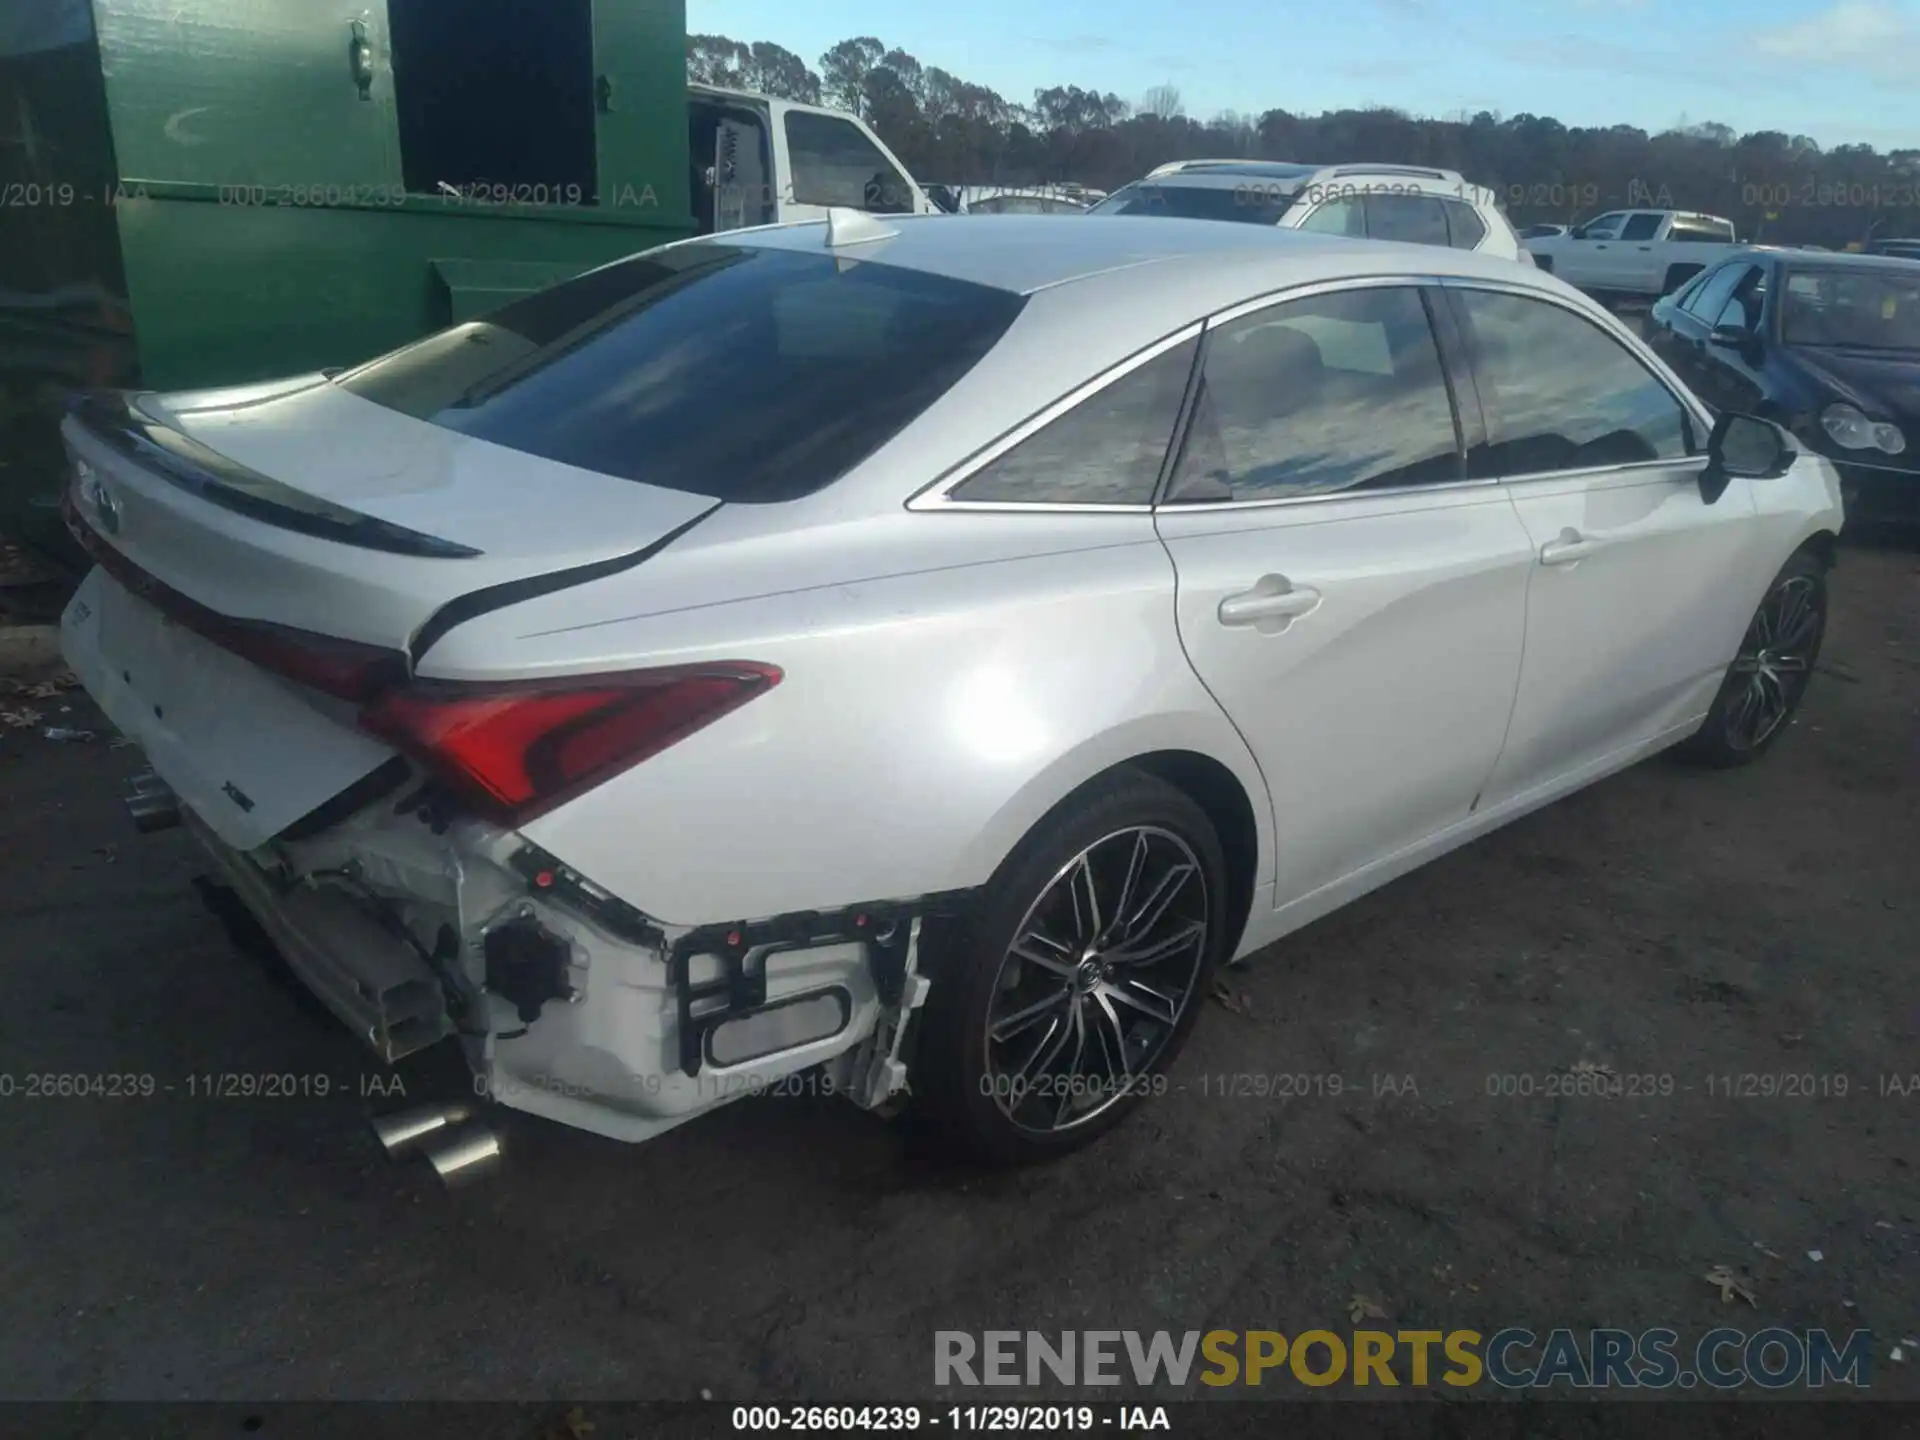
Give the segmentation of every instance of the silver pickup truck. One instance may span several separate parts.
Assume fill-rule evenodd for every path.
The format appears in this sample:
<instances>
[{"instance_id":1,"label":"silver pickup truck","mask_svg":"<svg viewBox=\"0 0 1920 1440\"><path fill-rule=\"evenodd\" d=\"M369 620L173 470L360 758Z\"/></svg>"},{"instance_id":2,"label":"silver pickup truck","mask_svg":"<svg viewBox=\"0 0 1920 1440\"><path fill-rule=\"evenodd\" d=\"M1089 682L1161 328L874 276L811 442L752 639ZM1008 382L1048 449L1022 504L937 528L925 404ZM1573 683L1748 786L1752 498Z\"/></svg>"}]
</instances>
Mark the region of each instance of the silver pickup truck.
<instances>
[{"instance_id":1,"label":"silver pickup truck","mask_svg":"<svg viewBox=\"0 0 1920 1440\"><path fill-rule=\"evenodd\" d=\"M1720 216L1674 210L1637 209L1609 211L1562 234L1522 239L1537 266L1596 296L1654 299L1674 291L1688 279L1732 253L1750 248L1738 242L1733 222Z\"/></svg>"}]
</instances>

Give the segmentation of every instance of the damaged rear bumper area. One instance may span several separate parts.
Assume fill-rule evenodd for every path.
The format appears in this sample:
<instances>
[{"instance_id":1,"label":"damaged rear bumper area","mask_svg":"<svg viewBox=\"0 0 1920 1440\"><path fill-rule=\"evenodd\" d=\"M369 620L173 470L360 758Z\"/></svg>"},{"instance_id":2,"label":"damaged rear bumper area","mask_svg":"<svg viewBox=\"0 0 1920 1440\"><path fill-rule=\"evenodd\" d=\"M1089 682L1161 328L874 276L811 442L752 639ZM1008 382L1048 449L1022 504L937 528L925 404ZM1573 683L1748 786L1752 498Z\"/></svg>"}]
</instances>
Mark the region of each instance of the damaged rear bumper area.
<instances>
[{"instance_id":1,"label":"damaged rear bumper area","mask_svg":"<svg viewBox=\"0 0 1920 1440\"><path fill-rule=\"evenodd\" d=\"M182 823L212 857L219 876L303 983L380 1058L390 1063L453 1036L463 1047L478 1097L613 1138L642 1141L729 1101L774 1089L785 1075L822 1065L822 1083L866 1108L884 1108L907 1088L905 1040L930 983L917 969L922 922L955 911L965 896L953 894L695 928L664 928L510 832L452 813L431 785L411 776L343 821L245 852L231 848L149 773L135 780L126 803L143 829Z\"/></svg>"}]
</instances>

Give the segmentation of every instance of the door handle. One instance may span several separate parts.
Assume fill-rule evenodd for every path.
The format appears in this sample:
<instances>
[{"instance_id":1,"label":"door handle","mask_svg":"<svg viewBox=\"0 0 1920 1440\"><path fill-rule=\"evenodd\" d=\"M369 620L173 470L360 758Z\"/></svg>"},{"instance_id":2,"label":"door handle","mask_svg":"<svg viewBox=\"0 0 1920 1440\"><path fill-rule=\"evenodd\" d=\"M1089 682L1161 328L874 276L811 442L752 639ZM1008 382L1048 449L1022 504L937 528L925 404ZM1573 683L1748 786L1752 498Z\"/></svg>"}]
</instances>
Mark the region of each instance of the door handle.
<instances>
[{"instance_id":1,"label":"door handle","mask_svg":"<svg viewBox=\"0 0 1920 1440\"><path fill-rule=\"evenodd\" d=\"M366 22L354 19L350 24L348 55L350 72L362 101L371 101L374 78L374 65L373 48L369 39Z\"/></svg>"},{"instance_id":2,"label":"door handle","mask_svg":"<svg viewBox=\"0 0 1920 1440\"><path fill-rule=\"evenodd\" d=\"M1232 627L1254 626L1263 634L1279 633L1289 627L1293 619L1306 615L1320 605L1322 597L1319 591L1309 586L1294 586L1284 575L1270 574L1263 577L1248 591L1226 597L1219 605L1218 618L1222 625Z\"/></svg>"},{"instance_id":3,"label":"door handle","mask_svg":"<svg viewBox=\"0 0 1920 1440\"><path fill-rule=\"evenodd\" d=\"M1539 557L1542 564L1550 566L1563 566L1572 565L1605 547L1610 541L1608 537L1597 535L1586 535L1568 526L1555 540L1547 542L1541 547Z\"/></svg>"}]
</instances>

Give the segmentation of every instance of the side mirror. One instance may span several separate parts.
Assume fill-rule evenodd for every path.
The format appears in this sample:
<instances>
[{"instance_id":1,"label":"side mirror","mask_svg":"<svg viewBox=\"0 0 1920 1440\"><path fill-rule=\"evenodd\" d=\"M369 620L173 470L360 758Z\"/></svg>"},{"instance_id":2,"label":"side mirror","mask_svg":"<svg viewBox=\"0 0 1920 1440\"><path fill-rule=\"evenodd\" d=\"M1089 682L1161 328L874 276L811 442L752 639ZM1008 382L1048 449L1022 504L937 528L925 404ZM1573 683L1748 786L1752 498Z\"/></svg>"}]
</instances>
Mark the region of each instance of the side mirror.
<instances>
[{"instance_id":1,"label":"side mirror","mask_svg":"<svg viewBox=\"0 0 1920 1440\"><path fill-rule=\"evenodd\" d=\"M1761 480L1777 478L1790 471L1799 451L1786 431L1766 419L1727 411L1718 417L1707 446L1708 463L1698 479L1704 504L1716 503L1734 477Z\"/></svg>"}]
</instances>

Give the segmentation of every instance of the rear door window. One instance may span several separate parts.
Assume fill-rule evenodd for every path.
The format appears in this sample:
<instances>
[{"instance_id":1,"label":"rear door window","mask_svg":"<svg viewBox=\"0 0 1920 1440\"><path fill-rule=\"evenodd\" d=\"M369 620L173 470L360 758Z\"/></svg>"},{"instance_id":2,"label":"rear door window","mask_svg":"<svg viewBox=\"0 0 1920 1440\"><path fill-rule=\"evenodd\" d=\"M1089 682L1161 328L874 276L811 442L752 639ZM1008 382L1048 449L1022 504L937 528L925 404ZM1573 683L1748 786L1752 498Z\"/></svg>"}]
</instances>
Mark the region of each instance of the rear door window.
<instances>
[{"instance_id":1,"label":"rear door window","mask_svg":"<svg viewBox=\"0 0 1920 1440\"><path fill-rule=\"evenodd\" d=\"M1304 231L1360 238L1366 235L1365 218L1360 200L1356 198L1327 200L1317 207L1302 220L1297 228Z\"/></svg>"},{"instance_id":2,"label":"rear door window","mask_svg":"<svg viewBox=\"0 0 1920 1440\"><path fill-rule=\"evenodd\" d=\"M675 246L605 266L393 352L335 379L346 391L444 428L591 471L734 502L779 502L815 492L858 464L936 401L1001 339L1025 302L1011 292L880 263L841 264L831 255L707 242Z\"/></svg>"},{"instance_id":3,"label":"rear door window","mask_svg":"<svg viewBox=\"0 0 1920 1440\"><path fill-rule=\"evenodd\" d=\"M1459 436L1434 336L1419 292L1411 287L1378 287L1331 293L1276 305L1223 324L1209 333L1202 382L1170 502L1269 500L1450 482L1462 478Z\"/></svg>"},{"instance_id":4,"label":"rear door window","mask_svg":"<svg viewBox=\"0 0 1920 1440\"><path fill-rule=\"evenodd\" d=\"M1653 239L1658 232L1662 218L1658 213L1639 213L1630 217L1621 232L1621 241L1647 241Z\"/></svg>"}]
</instances>

